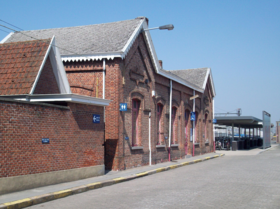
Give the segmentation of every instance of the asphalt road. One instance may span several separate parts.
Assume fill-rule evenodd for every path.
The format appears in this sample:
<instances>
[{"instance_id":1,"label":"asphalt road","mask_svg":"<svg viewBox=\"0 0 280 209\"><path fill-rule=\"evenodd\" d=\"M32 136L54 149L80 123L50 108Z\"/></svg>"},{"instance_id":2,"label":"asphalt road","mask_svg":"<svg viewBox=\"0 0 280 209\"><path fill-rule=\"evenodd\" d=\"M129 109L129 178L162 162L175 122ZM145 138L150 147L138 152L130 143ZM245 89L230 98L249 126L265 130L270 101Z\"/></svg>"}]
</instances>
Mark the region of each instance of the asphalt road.
<instances>
[{"instance_id":1,"label":"asphalt road","mask_svg":"<svg viewBox=\"0 0 280 209\"><path fill-rule=\"evenodd\" d=\"M258 155L242 156L226 156L196 164L175 169L107 187L90 191L34 206L28 208L53 208L99 208L165 208L228 208L247 208L280 208L280 145Z\"/></svg>"}]
</instances>

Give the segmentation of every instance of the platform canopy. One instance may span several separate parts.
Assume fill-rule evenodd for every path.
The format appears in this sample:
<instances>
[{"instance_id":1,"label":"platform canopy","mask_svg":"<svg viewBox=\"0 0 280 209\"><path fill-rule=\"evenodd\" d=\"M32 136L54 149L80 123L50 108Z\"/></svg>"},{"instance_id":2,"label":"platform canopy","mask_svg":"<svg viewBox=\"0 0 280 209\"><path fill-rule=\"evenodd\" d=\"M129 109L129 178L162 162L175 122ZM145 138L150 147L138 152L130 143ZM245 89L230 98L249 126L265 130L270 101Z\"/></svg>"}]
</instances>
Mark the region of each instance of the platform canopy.
<instances>
[{"instance_id":1,"label":"platform canopy","mask_svg":"<svg viewBox=\"0 0 280 209\"><path fill-rule=\"evenodd\" d=\"M222 117L215 117L216 121L217 120L216 124L221 125L238 127L243 128L262 128L263 126L262 120L254 117L252 116L224 116Z\"/></svg>"}]
</instances>

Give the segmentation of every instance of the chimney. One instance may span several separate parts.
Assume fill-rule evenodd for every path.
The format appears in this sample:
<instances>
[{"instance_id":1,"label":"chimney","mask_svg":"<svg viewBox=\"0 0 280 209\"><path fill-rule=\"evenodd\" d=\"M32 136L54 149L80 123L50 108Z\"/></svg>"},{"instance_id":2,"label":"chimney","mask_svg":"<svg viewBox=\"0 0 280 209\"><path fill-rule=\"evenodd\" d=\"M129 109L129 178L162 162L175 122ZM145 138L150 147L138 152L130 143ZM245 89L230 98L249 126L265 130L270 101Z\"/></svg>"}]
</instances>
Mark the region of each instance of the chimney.
<instances>
[{"instance_id":1,"label":"chimney","mask_svg":"<svg viewBox=\"0 0 280 209\"><path fill-rule=\"evenodd\" d=\"M159 64L161 68L162 69L163 69L162 66L162 60L159 60Z\"/></svg>"},{"instance_id":2,"label":"chimney","mask_svg":"<svg viewBox=\"0 0 280 209\"><path fill-rule=\"evenodd\" d=\"M148 26L149 24L149 19L148 18L143 16L140 16L134 19L145 19L147 23Z\"/></svg>"}]
</instances>

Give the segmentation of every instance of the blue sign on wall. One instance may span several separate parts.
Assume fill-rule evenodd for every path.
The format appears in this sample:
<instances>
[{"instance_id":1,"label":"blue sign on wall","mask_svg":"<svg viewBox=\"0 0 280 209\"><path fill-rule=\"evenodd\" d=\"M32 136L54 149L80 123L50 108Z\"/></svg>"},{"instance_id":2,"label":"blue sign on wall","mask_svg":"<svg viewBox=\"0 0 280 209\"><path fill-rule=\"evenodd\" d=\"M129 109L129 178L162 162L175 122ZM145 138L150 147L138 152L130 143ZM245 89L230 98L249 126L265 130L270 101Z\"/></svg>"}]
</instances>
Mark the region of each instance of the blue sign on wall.
<instances>
[{"instance_id":1,"label":"blue sign on wall","mask_svg":"<svg viewBox=\"0 0 280 209\"><path fill-rule=\"evenodd\" d=\"M42 144L49 144L49 138L42 138Z\"/></svg>"},{"instance_id":2,"label":"blue sign on wall","mask_svg":"<svg viewBox=\"0 0 280 209\"><path fill-rule=\"evenodd\" d=\"M120 103L120 111L127 111L127 103Z\"/></svg>"},{"instance_id":3,"label":"blue sign on wall","mask_svg":"<svg viewBox=\"0 0 280 209\"><path fill-rule=\"evenodd\" d=\"M129 137L127 136L126 135L125 140L129 140Z\"/></svg>"},{"instance_id":4,"label":"blue sign on wall","mask_svg":"<svg viewBox=\"0 0 280 209\"><path fill-rule=\"evenodd\" d=\"M93 123L100 123L100 115L96 114L93 114Z\"/></svg>"},{"instance_id":5,"label":"blue sign on wall","mask_svg":"<svg viewBox=\"0 0 280 209\"><path fill-rule=\"evenodd\" d=\"M191 121L195 121L196 119L195 112L191 112Z\"/></svg>"},{"instance_id":6,"label":"blue sign on wall","mask_svg":"<svg viewBox=\"0 0 280 209\"><path fill-rule=\"evenodd\" d=\"M217 119L214 118L213 121L213 123L217 123Z\"/></svg>"}]
</instances>

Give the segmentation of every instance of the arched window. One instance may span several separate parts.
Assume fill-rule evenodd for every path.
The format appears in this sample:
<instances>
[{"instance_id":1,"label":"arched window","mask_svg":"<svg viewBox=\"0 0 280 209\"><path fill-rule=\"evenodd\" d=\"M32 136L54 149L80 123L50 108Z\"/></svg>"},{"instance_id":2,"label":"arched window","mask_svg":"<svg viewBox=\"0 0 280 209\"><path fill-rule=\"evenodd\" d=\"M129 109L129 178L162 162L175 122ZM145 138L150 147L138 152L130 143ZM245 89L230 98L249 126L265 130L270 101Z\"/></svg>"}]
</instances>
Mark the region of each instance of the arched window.
<instances>
[{"instance_id":1,"label":"arched window","mask_svg":"<svg viewBox=\"0 0 280 209\"><path fill-rule=\"evenodd\" d=\"M158 135L157 133L158 139L158 140L157 144L160 145L163 139L162 140L163 135L162 131L163 133L162 115L163 105L159 103L157 105L157 127Z\"/></svg>"},{"instance_id":2,"label":"arched window","mask_svg":"<svg viewBox=\"0 0 280 209\"><path fill-rule=\"evenodd\" d=\"M207 135L208 127L207 129L208 125L207 120L208 114L205 114L205 120L204 127L205 125L204 130L204 139L206 143L208 140L208 133Z\"/></svg>"},{"instance_id":3,"label":"arched window","mask_svg":"<svg viewBox=\"0 0 280 209\"><path fill-rule=\"evenodd\" d=\"M140 101L136 99L133 99L132 102L132 146L138 146L140 145L139 138L139 120L138 122L139 117L139 113Z\"/></svg>"},{"instance_id":4,"label":"arched window","mask_svg":"<svg viewBox=\"0 0 280 209\"><path fill-rule=\"evenodd\" d=\"M185 149L185 153L187 156L188 152L188 142L190 137L189 134L189 128L190 130L189 123L190 111L186 110L185 111L185 147L184 145Z\"/></svg>"},{"instance_id":5,"label":"arched window","mask_svg":"<svg viewBox=\"0 0 280 209\"><path fill-rule=\"evenodd\" d=\"M177 109L176 107L172 107L172 130L173 128L172 135L172 144L175 144L177 141L177 137L175 136L177 136L176 132L177 134L177 128L176 113Z\"/></svg>"},{"instance_id":6,"label":"arched window","mask_svg":"<svg viewBox=\"0 0 280 209\"><path fill-rule=\"evenodd\" d=\"M189 128L190 130L189 123L190 112L191 111L187 110L185 112L185 142L187 143L189 139L190 135L189 137Z\"/></svg>"},{"instance_id":7,"label":"arched window","mask_svg":"<svg viewBox=\"0 0 280 209\"><path fill-rule=\"evenodd\" d=\"M199 117L198 112L195 112L195 118L196 116L195 125L195 137L194 141L195 143L199 143L198 138L199 140L198 136L199 131L198 133L198 131L199 127L198 126L199 124L198 123Z\"/></svg>"}]
</instances>

